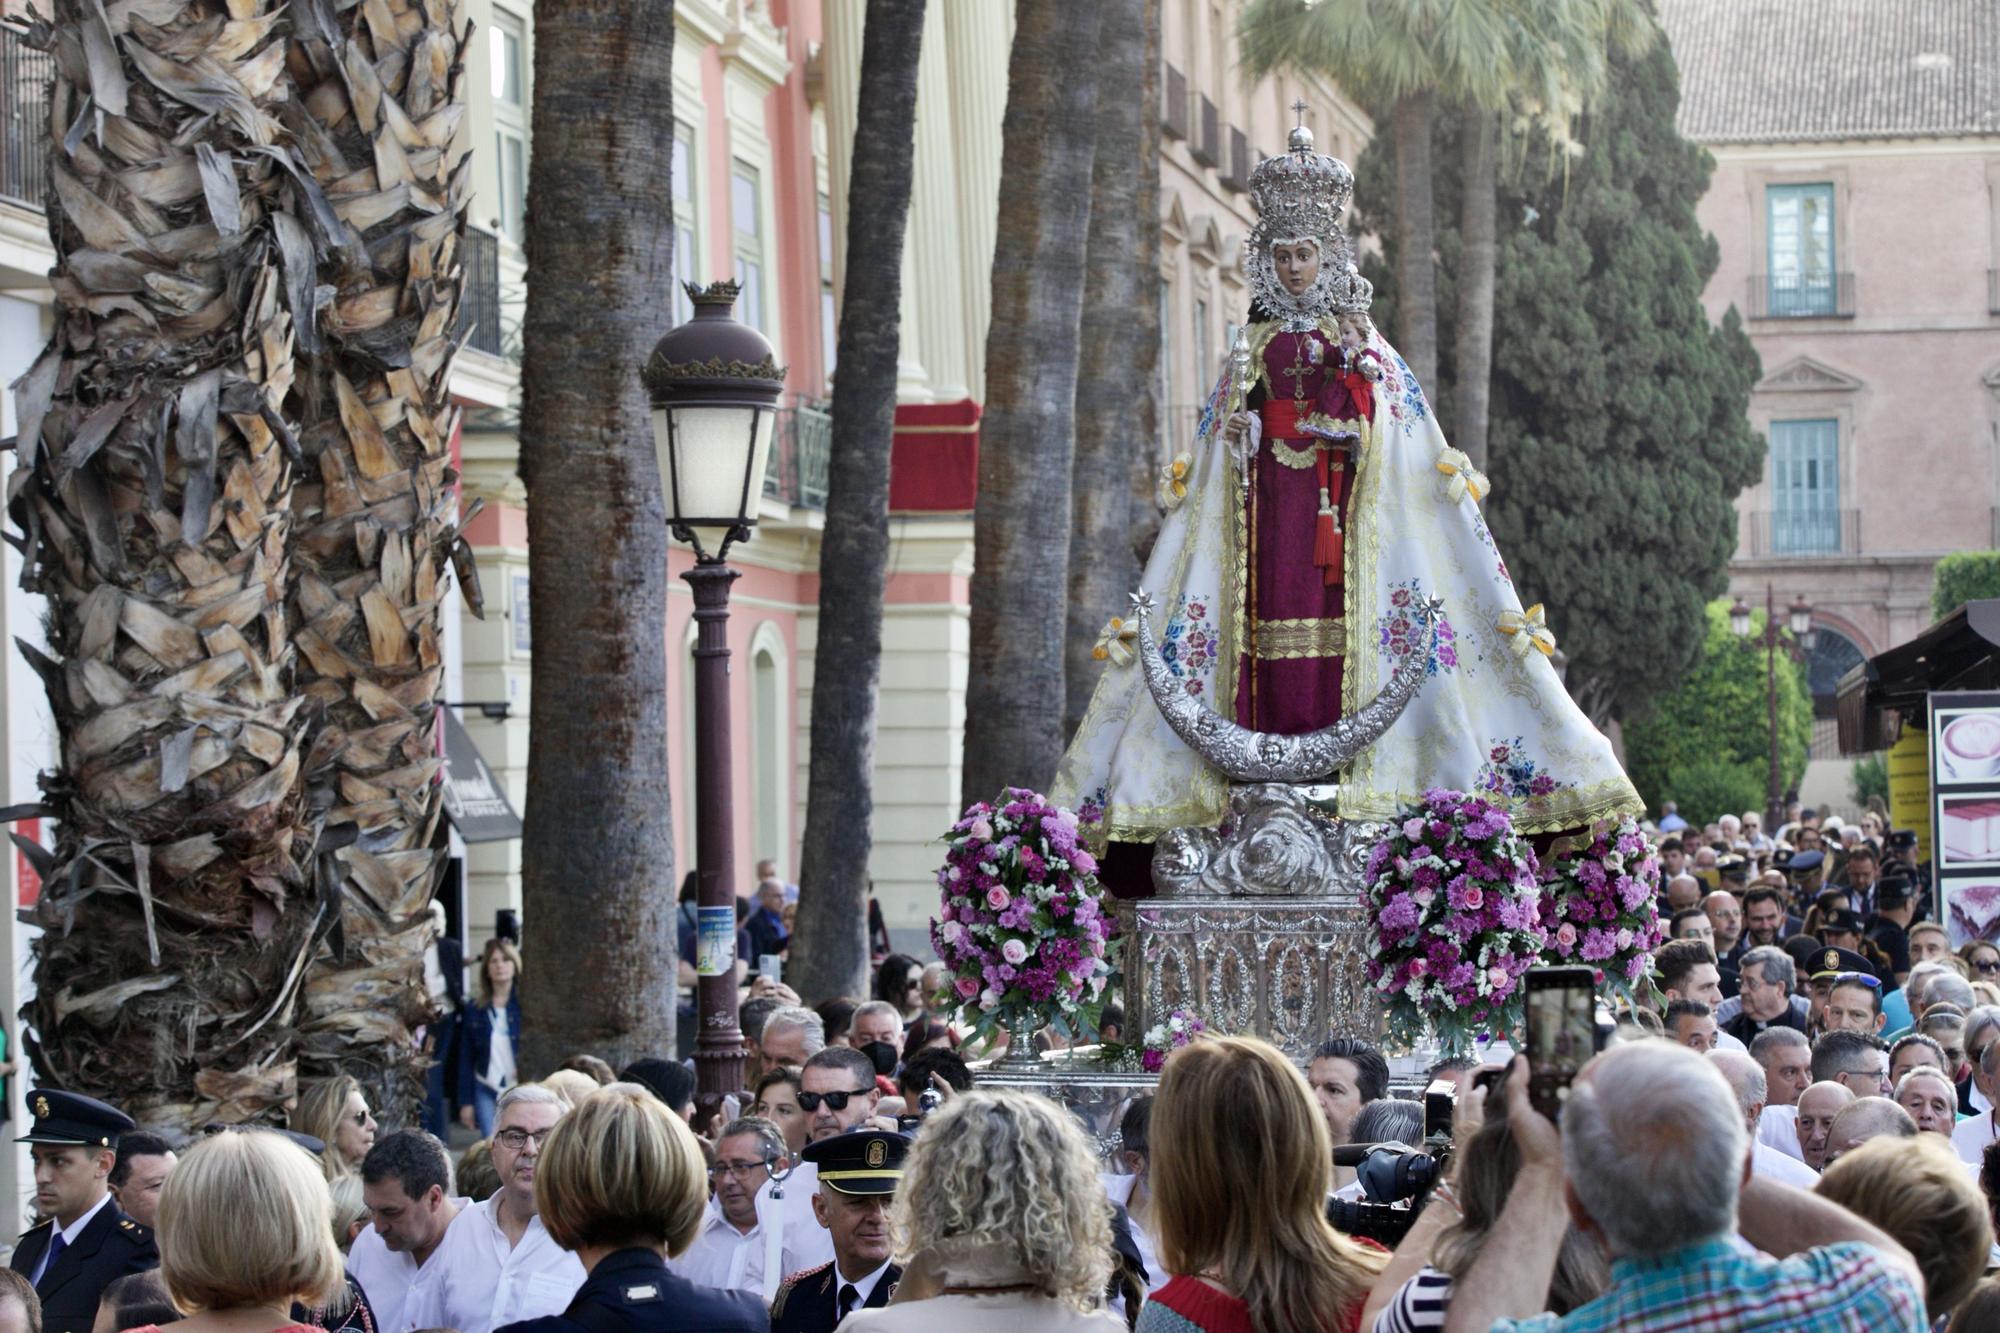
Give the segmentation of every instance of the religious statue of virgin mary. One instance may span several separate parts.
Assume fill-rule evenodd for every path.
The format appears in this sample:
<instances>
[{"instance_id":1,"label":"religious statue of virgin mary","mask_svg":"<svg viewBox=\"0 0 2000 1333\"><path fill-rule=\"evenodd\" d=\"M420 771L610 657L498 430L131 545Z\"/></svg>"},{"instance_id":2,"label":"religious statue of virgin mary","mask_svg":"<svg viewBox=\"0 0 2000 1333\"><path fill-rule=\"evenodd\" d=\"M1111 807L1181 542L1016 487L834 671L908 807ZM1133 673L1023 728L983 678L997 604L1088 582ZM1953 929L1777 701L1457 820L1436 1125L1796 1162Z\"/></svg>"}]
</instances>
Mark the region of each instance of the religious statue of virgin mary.
<instances>
[{"instance_id":1,"label":"religious statue of virgin mary","mask_svg":"<svg viewBox=\"0 0 2000 1333\"><path fill-rule=\"evenodd\" d=\"M1385 819L1435 787L1472 792L1508 811L1520 832L1556 833L1643 808L1608 743L1566 694L1551 659L1557 644L1539 606L1524 607L1480 509L1488 483L1445 439L1411 370L1367 318L1373 289L1357 271L1340 220L1353 186L1347 166L1313 150L1312 133L1301 124L1284 154L1260 162L1249 185L1259 217L1243 256L1252 296L1249 320L1205 406L1191 449L1167 465L1159 488L1166 515L1142 582L1158 626L1155 684L1188 696L1256 738L1300 737L1361 716L1377 697L1421 669L1415 693L1386 731L1335 771L1303 779L1331 789L1335 812L1347 819ZM1057 774L1051 797L1085 817L1116 887L1169 829L1216 826L1228 810L1230 777L1192 748L1149 691L1134 622L1120 618L1107 627L1097 655L1107 666Z\"/></svg>"}]
</instances>

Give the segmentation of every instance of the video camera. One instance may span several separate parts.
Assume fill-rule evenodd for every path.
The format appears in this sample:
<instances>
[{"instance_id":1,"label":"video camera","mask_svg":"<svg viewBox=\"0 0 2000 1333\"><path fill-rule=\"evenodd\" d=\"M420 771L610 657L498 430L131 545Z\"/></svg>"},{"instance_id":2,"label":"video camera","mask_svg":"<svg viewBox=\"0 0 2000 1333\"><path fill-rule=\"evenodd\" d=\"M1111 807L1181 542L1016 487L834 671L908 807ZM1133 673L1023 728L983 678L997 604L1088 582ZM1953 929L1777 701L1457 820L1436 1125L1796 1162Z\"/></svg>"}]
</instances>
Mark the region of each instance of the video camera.
<instances>
[{"instance_id":1,"label":"video camera","mask_svg":"<svg viewBox=\"0 0 2000 1333\"><path fill-rule=\"evenodd\" d=\"M1328 1201L1327 1216L1333 1227L1347 1234L1365 1237L1393 1249L1400 1243L1428 1202L1430 1192L1445 1173L1452 1144L1452 1122L1457 1085L1448 1079L1435 1080L1425 1091L1425 1138L1418 1150L1396 1142L1342 1146L1334 1148L1335 1165L1354 1167L1364 1200L1334 1199Z\"/></svg>"}]
</instances>

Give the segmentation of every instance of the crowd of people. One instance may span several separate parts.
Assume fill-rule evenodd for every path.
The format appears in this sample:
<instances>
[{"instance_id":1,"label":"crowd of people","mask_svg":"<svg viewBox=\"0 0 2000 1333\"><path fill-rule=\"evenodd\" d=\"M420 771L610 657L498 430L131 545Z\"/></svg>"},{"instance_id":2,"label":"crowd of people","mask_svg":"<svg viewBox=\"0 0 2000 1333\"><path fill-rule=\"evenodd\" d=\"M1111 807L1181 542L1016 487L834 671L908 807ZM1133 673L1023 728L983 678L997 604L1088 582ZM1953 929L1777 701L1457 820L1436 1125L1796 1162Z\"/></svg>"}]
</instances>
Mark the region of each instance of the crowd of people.
<instances>
[{"instance_id":1,"label":"crowd of people","mask_svg":"<svg viewBox=\"0 0 2000 1333\"><path fill-rule=\"evenodd\" d=\"M1656 955L1657 1002L1620 1011L1606 1049L1576 1078L1557 1126L1531 1104L1525 1061L1445 1060L1417 1099L1364 1036L1331 1034L1302 1067L1259 1039L1207 1035L1170 1055L1156 1087L1090 1127L1054 1101L980 1084L937 972L902 954L882 957L869 995L808 1006L772 976L746 973L739 1019L749 1054L741 1093L698 1099L689 1064L668 1054L614 1067L583 1052L543 1071L520 1067L524 957L505 939L482 949L453 1034L462 1056L413 1125L379 1125L365 1087L346 1077L303 1084L286 1129L223 1128L186 1144L138 1129L113 1106L51 1088L30 1092L37 1215L0 1280L0 1333L150 1333L175 1322L191 1333L685 1333L989 1330L1324 1333L1434 1329L2000 1329L1994 1199L2000 1198L2000 949L1953 950L1925 916L1929 888L1894 834L1832 831L1808 814L1767 840L1749 818L1668 837L1662 896L1674 936ZM771 881L762 910L782 930L784 885Z\"/></svg>"}]
</instances>

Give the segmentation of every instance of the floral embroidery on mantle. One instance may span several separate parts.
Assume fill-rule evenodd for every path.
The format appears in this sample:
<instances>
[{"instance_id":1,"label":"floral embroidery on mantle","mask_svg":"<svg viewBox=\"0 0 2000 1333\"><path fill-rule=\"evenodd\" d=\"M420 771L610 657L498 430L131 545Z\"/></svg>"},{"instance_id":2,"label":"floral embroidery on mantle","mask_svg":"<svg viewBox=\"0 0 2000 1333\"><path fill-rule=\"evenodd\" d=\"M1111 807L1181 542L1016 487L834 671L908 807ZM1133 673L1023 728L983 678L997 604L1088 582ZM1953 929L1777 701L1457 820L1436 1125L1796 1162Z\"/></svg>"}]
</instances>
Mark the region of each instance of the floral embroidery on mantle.
<instances>
[{"instance_id":1,"label":"floral embroidery on mantle","mask_svg":"<svg viewBox=\"0 0 2000 1333\"><path fill-rule=\"evenodd\" d=\"M1517 736L1510 739L1494 738L1489 743L1486 756L1475 781L1474 790L1481 793L1528 801L1544 799L1573 784L1561 782L1543 768L1526 750L1523 737Z\"/></svg>"},{"instance_id":2,"label":"floral embroidery on mantle","mask_svg":"<svg viewBox=\"0 0 2000 1333\"><path fill-rule=\"evenodd\" d=\"M1413 612L1425 595L1421 582L1415 579L1392 585L1388 600L1390 609L1376 620L1377 644L1384 656L1392 661L1398 661L1407 654L1418 635L1418 625ZM1425 675L1429 678L1463 669L1470 675L1470 665L1461 663L1456 635L1448 615L1440 615Z\"/></svg>"},{"instance_id":3,"label":"floral embroidery on mantle","mask_svg":"<svg viewBox=\"0 0 2000 1333\"><path fill-rule=\"evenodd\" d=\"M1161 656L1174 675L1184 679L1188 693L1199 696L1204 693L1204 679L1213 669L1218 645L1218 634L1214 624L1208 617L1209 597L1183 596L1181 607L1168 622L1161 645Z\"/></svg>"}]
</instances>

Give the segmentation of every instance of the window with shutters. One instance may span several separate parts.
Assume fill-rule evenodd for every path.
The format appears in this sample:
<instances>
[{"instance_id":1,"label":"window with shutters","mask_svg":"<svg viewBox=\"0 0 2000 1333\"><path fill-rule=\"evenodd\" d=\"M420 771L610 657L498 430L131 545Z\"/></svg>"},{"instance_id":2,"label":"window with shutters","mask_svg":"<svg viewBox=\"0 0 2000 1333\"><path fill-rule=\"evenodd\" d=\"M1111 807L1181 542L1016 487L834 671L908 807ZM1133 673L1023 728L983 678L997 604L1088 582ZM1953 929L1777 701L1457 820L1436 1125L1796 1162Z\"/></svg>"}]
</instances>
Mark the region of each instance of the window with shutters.
<instances>
[{"instance_id":1,"label":"window with shutters","mask_svg":"<svg viewBox=\"0 0 2000 1333\"><path fill-rule=\"evenodd\" d=\"M1833 419L1774 421L1770 429L1773 501L1771 553L1793 555L1838 553L1841 548L1841 518L1839 489L1838 422Z\"/></svg>"},{"instance_id":2,"label":"window with shutters","mask_svg":"<svg viewBox=\"0 0 2000 1333\"><path fill-rule=\"evenodd\" d=\"M1837 313L1838 297L1835 249L1833 185L1829 184L1789 184L1767 186L1768 310L1772 316L1832 315Z\"/></svg>"}]
</instances>

